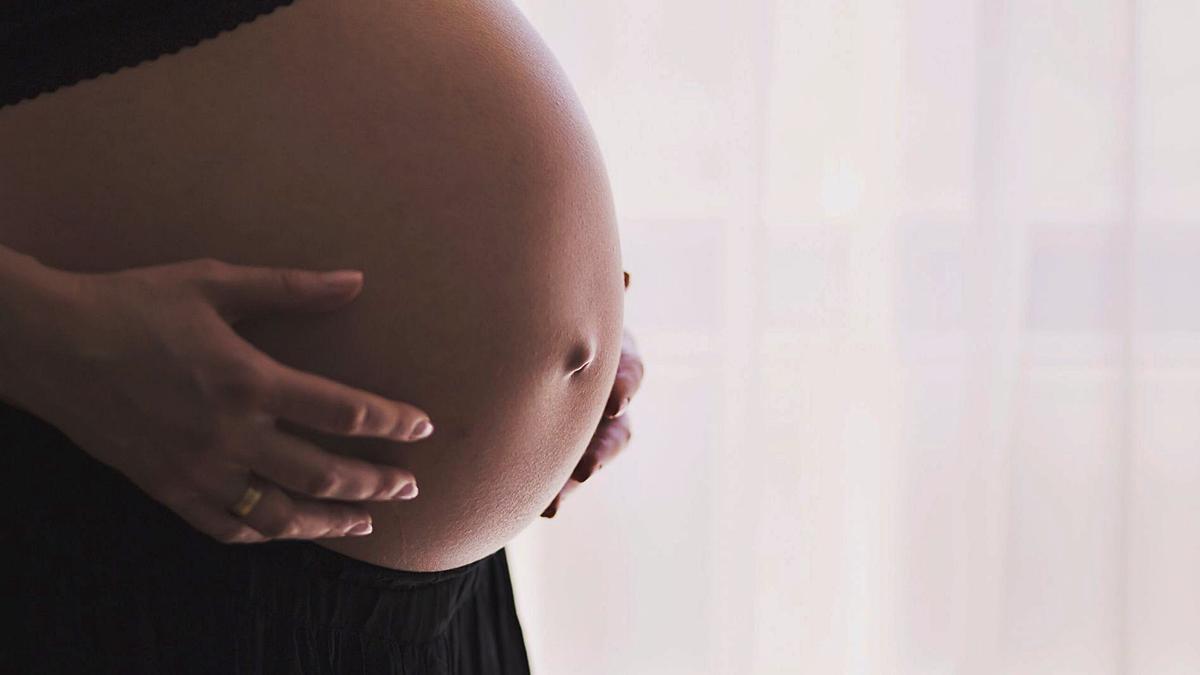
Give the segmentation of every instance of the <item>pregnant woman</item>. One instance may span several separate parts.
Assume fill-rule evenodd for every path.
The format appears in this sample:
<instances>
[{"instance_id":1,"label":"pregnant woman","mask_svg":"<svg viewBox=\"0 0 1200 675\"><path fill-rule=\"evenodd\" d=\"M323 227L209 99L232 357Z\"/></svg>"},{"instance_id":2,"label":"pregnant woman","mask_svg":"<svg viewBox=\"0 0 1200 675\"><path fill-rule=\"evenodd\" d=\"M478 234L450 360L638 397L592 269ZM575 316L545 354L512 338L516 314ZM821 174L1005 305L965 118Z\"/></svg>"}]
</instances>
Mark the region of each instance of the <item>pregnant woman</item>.
<instances>
[{"instance_id":1,"label":"pregnant woman","mask_svg":"<svg viewBox=\"0 0 1200 675\"><path fill-rule=\"evenodd\" d=\"M502 546L628 442L628 415L620 415L640 382L642 365L622 327L624 283L607 179L586 119L554 59L516 9L503 0L139 2L20 2L0 12L0 394L0 433L6 465L5 552L16 563L6 606L25 631L9 634L2 659L20 672L204 672L507 673L528 671Z\"/></svg>"}]
</instances>

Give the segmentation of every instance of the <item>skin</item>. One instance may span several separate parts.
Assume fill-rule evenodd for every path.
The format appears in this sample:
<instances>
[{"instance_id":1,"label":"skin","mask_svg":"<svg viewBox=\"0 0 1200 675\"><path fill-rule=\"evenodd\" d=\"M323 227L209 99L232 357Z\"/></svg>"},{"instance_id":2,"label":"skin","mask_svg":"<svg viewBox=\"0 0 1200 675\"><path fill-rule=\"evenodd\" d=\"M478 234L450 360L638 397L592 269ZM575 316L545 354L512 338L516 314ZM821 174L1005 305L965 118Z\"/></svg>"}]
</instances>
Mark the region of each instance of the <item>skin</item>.
<instances>
[{"instance_id":1,"label":"skin","mask_svg":"<svg viewBox=\"0 0 1200 675\"><path fill-rule=\"evenodd\" d=\"M208 257L236 266L363 270L366 280L354 301L333 311L301 314L269 311L232 321L237 336L281 365L421 410L435 423L436 433L418 443L330 434L272 415L277 429L329 453L401 468L420 482L418 499L363 502L375 528L372 535L319 540L319 544L381 566L420 571L449 569L496 551L571 486L570 477L585 479L627 441L627 417L605 418L637 385L621 385L623 292L619 245L603 163L577 100L544 45L510 5L500 2L339 3L302 0L198 47L0 110L0 146L13 149L0 163L0 194L10 217L0 229L0 242L56 269L94 277ZM245 399L255 402L271 378L261 378Z\"/></svg>"},{"instance_id":2,"label":"skin","mask_svg":"<svg viewBox=\"0 0 1200 675\"><path fill-rule=\"evenodd\" d=\"M557 513L563 500L580 485L611 461L628 446L632 435L631 421L626 409L640 387L645 371L644 364L632 335L625 330L617 375L606 405L604 418L599 424L582 457L565 485L543 513L542 517L553 518ZM628 289L629 277L626 273L625 284Z\"/></svg>"},{"instance_id":3,"label":"skin","mask_svg":"<svg viewBox=\"0 0 1200 675\"><path fill-rule=\"evenodd\" d=\"M365 508L343 502L415 498L415 479L410 472L334 454L277 430L276 420L292 420L329 433L378 436L409 443L429 436L428 416L419 409L283 366L239 338L228 324L240 317L266 311L327 311L346 303L361 290L362 275L344 271L326 275L301 271L236 268L211 261L198 261L98 275L62 273L0 246L0 303L5 337L0 352L0 397L49 421L98 460L118 470L197 529L225 543L261 542L271 538L311 538L369 534L371 518ZM250 482L263 494L245 518L234 518L225 507L235 503Z\"/></svg>"}]
</instances>

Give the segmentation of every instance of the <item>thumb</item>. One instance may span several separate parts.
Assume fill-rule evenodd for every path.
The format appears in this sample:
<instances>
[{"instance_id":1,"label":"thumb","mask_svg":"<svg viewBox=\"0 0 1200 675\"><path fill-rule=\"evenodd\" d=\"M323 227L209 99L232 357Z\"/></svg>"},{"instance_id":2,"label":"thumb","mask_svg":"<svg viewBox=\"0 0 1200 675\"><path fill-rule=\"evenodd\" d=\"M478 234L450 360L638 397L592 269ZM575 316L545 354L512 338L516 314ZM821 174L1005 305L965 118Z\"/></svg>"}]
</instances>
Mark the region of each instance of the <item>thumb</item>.
<instances>
[{"instance_id":1,"label":"thumb","mask_svg":"<svg viewBox=\"0 0 1200 675\"><path fill-rule=\"evenodd\" d=\"M249 315L282 311L326 311L342 305L357 296L362 287L363 277L361 270L341 270L322 272L296 269L235 266L220 275L220 279L207 279L205 286L210 289L210 297L217 310L230 322Z\"/></svg>"}]
</instances>

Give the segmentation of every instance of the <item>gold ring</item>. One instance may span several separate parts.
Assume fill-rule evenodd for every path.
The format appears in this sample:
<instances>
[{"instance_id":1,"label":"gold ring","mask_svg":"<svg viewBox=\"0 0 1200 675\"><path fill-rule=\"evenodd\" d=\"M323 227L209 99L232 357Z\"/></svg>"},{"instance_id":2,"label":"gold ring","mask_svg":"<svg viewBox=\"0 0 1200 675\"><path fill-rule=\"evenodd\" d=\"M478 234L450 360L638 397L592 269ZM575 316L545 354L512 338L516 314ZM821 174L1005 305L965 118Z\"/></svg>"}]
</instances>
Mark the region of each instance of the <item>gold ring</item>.
<instances>
[{"instance_id":1,"label":"gold ring","mask_svg":"<svg viewBox=\"0 0 1200 675\"><path fill-rule=\"evenodd\" d=\"M256 488L252 485L249 485L239 500L237 504L233 506L231 510L239 517L244 518L252 511L263 495L262 491Z\"/></svg>"}]
</instances>

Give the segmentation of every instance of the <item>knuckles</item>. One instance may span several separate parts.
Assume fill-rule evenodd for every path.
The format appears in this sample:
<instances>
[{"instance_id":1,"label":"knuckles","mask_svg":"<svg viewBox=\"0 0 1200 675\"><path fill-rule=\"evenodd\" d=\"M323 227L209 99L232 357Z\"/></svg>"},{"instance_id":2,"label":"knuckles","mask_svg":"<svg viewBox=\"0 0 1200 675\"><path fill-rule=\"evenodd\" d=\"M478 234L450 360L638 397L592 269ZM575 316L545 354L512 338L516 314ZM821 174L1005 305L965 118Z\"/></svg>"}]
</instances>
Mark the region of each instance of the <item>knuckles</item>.
<instances>
[{"instance_id":1,"label":"knuckles","mask_svg":"<svg viewBox=\"0 0 1200 675\"><path fill-rule=\"evenodd\" d=\"M305 482L306 491L309 495L320 498L326 498L334 496L336 494L341 483L339 477L330 471L320 471L310 476Z\"/></svg>"},{"instance_id":2,"label":"knuckles","mask_svg":"<svg viewBox=\"0 0 1200 675\"><path fill-rule=\"evenodd\" d=\"M365 406L361 404L349 404L339 408L333 415L332 424L333 428L345 434L353 434L360 431L367 417L367 410Z\"/></svg>"},{"instance_id":3,"label":"knuckles","mask_svg":"<svg viewBox=\"0 0 1200 675\"><path fill-rule=\"evenodd\" d=\"M216 281L223 281L227 280L232 266L214 258L208 257L193 260L186 263L186 269L194 276L202 279Z\"/></svg>"},{"instance_id":4,"label":"knuckles","mask_svg":"<svg viewBox=\"0 0 1200 675\"><path fill-rule=\"evenodd\" d=\"M287 269L280 269L275 271L276 277L276 282L285 295L292 297L304 297L305 275L301 272L297 270Z\"/></svg>"},{"instance_id":5,"label":"knuckles","mask_svg":"<svg viewBox=\"0 0 1200 675\"><path fill-rule=\"evenodd\" d=\"M614 419L607 427L607 435L612 441L624 446L629 443L632 437L632 430L629 415L625 413L622 417Z\"/></svg>"},{"instance_id":6,"label":"knuckles","mask_svg":"<svg viewBox=\"0 0 1200 675\"><path fill-rule=\"evenodd\" d=\"M252 360L234 360L216 365L208 376L207 388L209 394L220 408L241 412L250 412L259 408L264 401L268 392L269 378L263 367Z\"/></svg>"},{"instance_id":7,"label":"knuckles","mask_svg":"<svg viewBox=\"0 0 1200 675\"><path fill-rule=\"evenodd\" d=\"M295 522L292 518L277 518L270 521L258 528L263 535L269 538L290 538L298 535L298 528Z\"/></svg>"}]
</instances>

